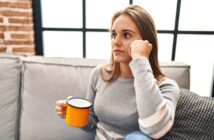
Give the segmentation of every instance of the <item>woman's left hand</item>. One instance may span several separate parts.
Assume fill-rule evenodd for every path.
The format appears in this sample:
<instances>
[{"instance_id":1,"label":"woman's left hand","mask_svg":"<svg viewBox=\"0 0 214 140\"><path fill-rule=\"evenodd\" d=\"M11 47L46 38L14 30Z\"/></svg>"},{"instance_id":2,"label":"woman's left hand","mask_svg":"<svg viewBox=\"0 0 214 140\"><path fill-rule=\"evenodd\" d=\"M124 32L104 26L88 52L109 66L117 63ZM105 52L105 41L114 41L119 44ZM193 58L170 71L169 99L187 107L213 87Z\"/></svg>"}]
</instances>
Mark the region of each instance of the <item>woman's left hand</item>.
<instances>
[{"instance_id":1,"label":"woman's left hand","mask_svg":"<svg viewBox=\"0 0 214 140\"><path fill-rule=\"evenodd\" d=\"M129 50L129 54L132 58L133 59L140 57L147 57L149 60L149 56L152 49L152 44L150 44L148 40L137 40L133 41L130 45Z\"/></svg>"}]
</instances>

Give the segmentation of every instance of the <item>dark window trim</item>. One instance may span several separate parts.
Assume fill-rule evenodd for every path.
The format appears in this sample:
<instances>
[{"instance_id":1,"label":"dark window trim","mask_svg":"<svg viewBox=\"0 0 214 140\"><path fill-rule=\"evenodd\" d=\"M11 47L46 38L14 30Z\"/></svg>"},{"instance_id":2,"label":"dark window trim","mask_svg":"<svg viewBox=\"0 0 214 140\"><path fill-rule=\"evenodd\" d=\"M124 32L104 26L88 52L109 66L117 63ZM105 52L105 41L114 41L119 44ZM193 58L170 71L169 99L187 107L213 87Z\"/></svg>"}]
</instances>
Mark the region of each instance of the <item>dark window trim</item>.
<instances>
[{"instance_id":1,"label":"dark window trim","mask_svg":"<svg viewBox=\"0 0 214 140\"><path fill-rule=\"evenodd\" d=\"M174 34L173 39L172 53L171 60L174 61L175 60L176 50L177 39L178 31L179 20L180 12L181 0L177 0L176 14L175 21L175 25L173 33Z\"/></svg>"},{"instance_id":2,"label":"dark window trim","mask_svg":"<svg viewBox=\"0 0 214 140\"><path fill-rule=\"evenodd\" d=\"M43 31L42 26L42 22L41 11L42 13L41 8L41 1L39 0L32 0L33 14L34 31L34 35L35 47L36 55L44 55L43 48L43 42L42 29Z\"/></svg>"},{"instance_id":3,"label":"dark window trim","mask_svg":"<svg viewBox=\"0 0 214 140\"><path fill-rule=\"evenodd\" d=\"M82 6L82 11L83 17L82 15L83 19L83 30L82 28L83 36L83 41L82 39L83 45L83 58L86 58L86 2L87 1L83 0L82 1L83 6L82 4L83 8Z\"/></svg>"}]
</instances>

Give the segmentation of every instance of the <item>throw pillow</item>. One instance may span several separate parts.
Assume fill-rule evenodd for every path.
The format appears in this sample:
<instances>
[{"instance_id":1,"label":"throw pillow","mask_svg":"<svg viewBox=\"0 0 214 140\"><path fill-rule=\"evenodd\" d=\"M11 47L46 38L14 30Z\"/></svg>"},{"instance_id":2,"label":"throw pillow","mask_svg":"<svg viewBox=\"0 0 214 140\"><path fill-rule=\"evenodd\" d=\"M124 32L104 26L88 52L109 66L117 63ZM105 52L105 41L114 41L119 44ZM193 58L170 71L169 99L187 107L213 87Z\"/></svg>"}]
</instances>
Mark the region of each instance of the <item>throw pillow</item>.
<instances>
[{"instance_id":1,"label":"throw pillow","mask_svg":"<svg viewBox=\"0 0 214 140\"><path fill-rule=\"evenodd\" d=\"M214 98L210 97L204 97L186 89L180 89L180 92L181 96L178 103L176 112L175 121L173 126L171 130L162 138L160 139L167 140L214 140Z\"/></svg>"}]
</instances>

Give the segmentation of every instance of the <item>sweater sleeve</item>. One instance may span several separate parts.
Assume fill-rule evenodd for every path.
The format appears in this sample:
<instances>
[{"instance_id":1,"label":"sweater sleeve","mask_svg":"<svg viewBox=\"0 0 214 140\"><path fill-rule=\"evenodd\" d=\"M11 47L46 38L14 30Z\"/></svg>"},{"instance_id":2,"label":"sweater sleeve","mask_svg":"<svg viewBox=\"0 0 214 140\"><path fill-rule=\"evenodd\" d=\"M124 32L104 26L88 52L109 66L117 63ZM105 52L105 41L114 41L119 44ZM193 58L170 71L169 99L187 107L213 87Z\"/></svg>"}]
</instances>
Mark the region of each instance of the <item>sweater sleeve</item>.
<instances>
[{"instance_id":1,"label":"sweater sleeve","mask_svg":"<svg viewBox=\"0 0 214 140\"><path fill-rule=\"evenodd\" d=\"M173 124L174 120L176 107L179 97L179 89L175 81L168 79L164 81L158 86L155 79L149 62L147 58L143 57L132 60L130 63L130 67L132 71L134 78L134 85L136 94L136 98L137 108L139 116L139 121L138 119L140 129L146 134L155 139L157 139L161 137L167 133L171 128Z\"/></svg>"},{"instance_id":2,"label":"sweater sleeve","mask_svg":"<svg viewBox=\"0 0 214 140\"><path fill-rule=\"evenodd\" d=\"M95 129L96 127L96 125L98 121L97 117L94 111L94 107L93 105L96 94L96 85L99 73L99 68L97 67L93 69L90 74L88 84L86 98L87 99L91 102L92 102L92 107L90 109L90 114L88 122L88 123L85 127L81 128L86 131L90 131Z\"/></svg>"}]
</instances>

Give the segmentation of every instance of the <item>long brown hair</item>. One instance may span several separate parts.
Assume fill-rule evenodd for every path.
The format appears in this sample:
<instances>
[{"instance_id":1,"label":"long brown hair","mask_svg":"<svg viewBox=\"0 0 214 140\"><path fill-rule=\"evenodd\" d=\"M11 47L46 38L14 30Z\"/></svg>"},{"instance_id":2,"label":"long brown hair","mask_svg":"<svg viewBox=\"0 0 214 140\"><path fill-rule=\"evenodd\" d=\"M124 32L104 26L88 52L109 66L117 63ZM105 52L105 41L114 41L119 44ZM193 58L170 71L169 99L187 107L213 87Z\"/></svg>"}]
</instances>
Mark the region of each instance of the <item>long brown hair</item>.
<instances>
[{"instance_id":1,"label":"long brown hair","mask_svg":"<svg viewBox=\"0 0 214 140\"><path fill-rule=\"evenodd\" d=\"M136 24L141 36L144 40L148 40L152 45L152 49L150 54L149 59L150 64L153 71L154 77L158 80L163 77L164 77L164 75L161 71L158 61L158 47L157 32L152 18L148 12L146 10L139 6L135 5L129 5L128 7L123 10L119 11L114 14L112 18L111 27L115 20L116 19L121 15L126 15L130 17ZM113 55L111 55L111 59L109 64L102 66L101 71L101 76L103 80L107 82L111 82L115 80L119 77L120 73L120 70L119 63L114 61Z\"/></svg>"}]
</instances>

